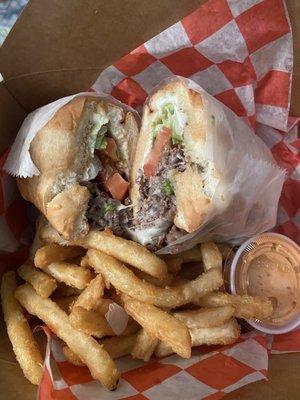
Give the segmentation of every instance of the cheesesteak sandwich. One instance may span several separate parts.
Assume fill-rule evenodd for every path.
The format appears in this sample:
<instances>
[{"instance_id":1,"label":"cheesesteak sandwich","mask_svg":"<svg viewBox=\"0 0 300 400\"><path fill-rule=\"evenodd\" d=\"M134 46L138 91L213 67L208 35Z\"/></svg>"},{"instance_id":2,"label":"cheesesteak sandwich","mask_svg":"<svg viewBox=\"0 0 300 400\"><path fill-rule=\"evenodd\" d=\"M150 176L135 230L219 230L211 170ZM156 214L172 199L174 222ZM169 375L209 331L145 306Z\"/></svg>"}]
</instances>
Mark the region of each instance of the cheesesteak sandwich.
<instances>
[{"instance_id":1,"label":"cheesesteak sandwich","mask_svg":"<svg viewBox=\"0 0 300 400\"><path fill-rule=\"evenodd\" d=\"M132 176L133 185L131 192L133 207L134 221L131 233L133 238L143 244L153 248L157 249L173 242L184 234L193 232L199 228L213 212L225 210L227 202L221 191L216 190L222 179L222 171L218 170L211 160L211 153L209 136L215 133L215 116L205 108L200 94L190 88L181 80L176 80L166 84L151 96L143 111L142 124L133 165Z\"/></svg>"},{"instance_id":2,"label":"cheesesteak sandwich","mask_svg":"<svg viewBox=\"0 0 300 400\"><path fill-rule=\"evenodd\" d=\"M276 221L276 209L284 178L284 173L276 164L270 151L261 139L238 117L228 108L193 82L177 76L166 82L152 94L144 106L141 127L132 169L132 179L131 198L133 209L133 220L130 230L131 238L153 249L157 250L177 241L176 246L183 242L211 237L215 240L224 241L246 238L273 227Z\"/></svg>"},{"instance_id":3,"label":"cheesesteak sandwich","mask_svg":"<svg viewBox=\"0 0 300 400\"><path fill-rule=\"evenodd\" d=\"M28 178L17 179L22 196L35 204L66 241L86 235L90 227L100 230L109 228L118 236L132 239L153 250L165 249L169 244L176 245L189 239L239 240L249 237L273 227L276 221L276 210L285 174L275 163L270 151L259 137L239 118L229 109L194 83L183 78L177 77L165 83L149 97L144 106L140 134L134 115L119 106L92 96L79 97L62 107L54 116L36 135L30 145L30 156L41 174Z\"/></svg>"},{"instance_id":4,"label":"cheesesteak sandwich","mask_svg":"<svg viewBox=\"0 0 300 400\"><path fill-rule=\"evenodd\" d=\"M108 226L117 234L122 234L121 221L127 215L122 211L126 208L122 202L127 202L131 168L138 131L137 123L133 114L116 105L92 96L78 97L62 107L46 125L37 133L30 146L30 155L41 174L28 178L18 178L18 185L22 195L26 200L30 201L43 213L50 223L67 241L86 234L90 226L94 228L103 229Z\"/></svg>"}]
</instances>

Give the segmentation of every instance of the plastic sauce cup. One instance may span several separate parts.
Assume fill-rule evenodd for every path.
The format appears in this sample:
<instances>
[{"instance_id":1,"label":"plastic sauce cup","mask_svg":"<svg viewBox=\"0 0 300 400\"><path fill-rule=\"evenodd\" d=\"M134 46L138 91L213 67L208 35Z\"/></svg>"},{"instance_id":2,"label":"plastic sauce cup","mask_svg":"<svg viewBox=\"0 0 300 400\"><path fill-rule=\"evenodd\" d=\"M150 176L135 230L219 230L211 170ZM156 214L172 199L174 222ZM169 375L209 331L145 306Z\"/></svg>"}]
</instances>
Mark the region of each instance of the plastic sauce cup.
<instances>
[{"instance_id":1,"label":"plastic sauce cup","mask_svg":"<svg viewBox=\"0 0 300 400\"><path fill-rule=\"evenodd\" d=\"M260 296L268 297L272 299L274 304L274 312L271 317L263 321L257 320L246 320L249 325L260 331L271 334L279 334L286 333L300 327L300 249L298 245L290 239L282 235L268 232L258 235L246 241L238 250L232 259L227 261L225 265L225 280L232 294Z\"/></svg>"}]
</instances>

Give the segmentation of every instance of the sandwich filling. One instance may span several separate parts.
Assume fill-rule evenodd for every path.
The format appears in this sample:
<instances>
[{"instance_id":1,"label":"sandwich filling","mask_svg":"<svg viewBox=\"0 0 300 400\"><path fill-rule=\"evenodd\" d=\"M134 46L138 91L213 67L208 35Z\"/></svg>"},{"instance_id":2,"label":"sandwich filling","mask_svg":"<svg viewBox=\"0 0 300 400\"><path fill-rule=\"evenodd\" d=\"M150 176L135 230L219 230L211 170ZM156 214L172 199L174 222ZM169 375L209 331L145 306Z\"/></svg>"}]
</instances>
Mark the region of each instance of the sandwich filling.
<instances>
[{"instance_id":1,"label":"sandwich filling","mask_svg":"<svg viewBox=\"0 0 300 400\"><path fill-rule=\"evenodd\" d=\"M201 208L201 199L197 198L198 193L189 193L185 195L191 188L181 189L179 198L179 183L188 175L197 187L202 186L204 191L206 168L198 163L192 162L189 155L184 146L184 131L187 124L186 117L176 102L164 100L150 127L151 145L137 174L136 182L139 191L138 202L135 206L134 212L128 196L129 190L129 178L130 164L127 151L122 150L129 147L124 131L116 129L115 119L111 112L107 112L102 108L88 120L91 124L88 128L89 136L87 141L89 158L94 165L98 165L97 173L89 179L82 179L82 183L86 185L91 193L91 197L86 215L90 226L96 229L102 230L108 227L117 235L135 240L155 251L179 239L187 231L177 228L179 211L188 204L185 198L192 198L197 205L190 210L196 209ZM95 168L90 170L95 172ZM193 224L197 226L197 221Z\"/></svg>"},{"instance_id":2,"label":"sandwich filling","mask_svg":"<svg viewBox=\"0 0 300 400\"><path fill-rule=\"evenodd\" d=\"M161 107L160 116L152 123L152 148L143 166L138 173L137 181L139 189L139 199L137 207L137 212L134 221L138 241L154 250L173 242L186 232L178 229L173 223L174 218L176 211L176 198L174 193L173 180L174 173L186 171L186 159L183 144L183 132L184 126L179 114L172 103L168 103Z\"/></svg>"},{"instance_id":3,"label":"sandwich filling","mask_svg":"<svg viewBox=\"0 0 300 400\"><path fill-rule=\"evenodd\" d=\"M86 184L92 196L89 203L89 207L86 215L92 228L103 230L107 227L111 229L116 235L124 237L128 235L127 234L123 226L127 223L128 219L128 211L127 207L123 205L120 201L113 198L106 192L100 189L98 182L87 182Z\"/></svg>"},{"instance_id":4,"label":"sandwich filling","mask_svg":"<svg viewBox=\"0 0 300 400\"><path fill-rule=\"evenodd\" d=\"M128 221L127 212L127 208L124 204L128 203L127 199L129 186L123 155L121 153L120 135L115 138L112 128L109 116L105 113L94 112L89 120L87 143L88 156L91 161L88 170L92 171L92 175L84 174L82 183L90 190L91 197L86 215L91 227L97 229L102 230L106 227L110 228L116 235L122 236L126 236L126 232L122 227Z\"/></svg>"}]
</instances>

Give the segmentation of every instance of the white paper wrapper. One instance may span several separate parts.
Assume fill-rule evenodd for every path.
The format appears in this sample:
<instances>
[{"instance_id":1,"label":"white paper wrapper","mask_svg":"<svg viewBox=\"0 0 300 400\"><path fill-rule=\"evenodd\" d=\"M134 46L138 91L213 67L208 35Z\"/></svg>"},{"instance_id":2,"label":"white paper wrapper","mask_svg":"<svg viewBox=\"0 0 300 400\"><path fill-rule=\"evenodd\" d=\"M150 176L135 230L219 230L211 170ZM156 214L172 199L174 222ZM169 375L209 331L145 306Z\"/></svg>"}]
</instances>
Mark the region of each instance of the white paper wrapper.
<instances>
[{"instance_id":1,"label":"white paper wrapper","mask_svg":"<svg viewBox=\"0 0 300 400\"><path fill-rule=\"evenodd\" d=\"M210 131L206 145L205 153L209 162L218 170L222 171L223 177L217 186L212 202L215 204L202 227L193 233L185 235L172 244L160 250L158 254L176 253L192 247L197 243L204 240L227 241L237 245L253 235L270 229L276 225L277 207L285 175L284 171L274 162L271 152L260 138L238 117L229 109L194 82L186 78L174 77L163 81L157 86L153 92L170 80L181 79L192 89L201 94L207 118L210 123ZM110 96L102 93L83 92L57 100L29 114L25 120L17 136L5 165L5 169L13 175L21 177L30 177L40 173L31 159L29 151L30 144L37 133L53 116L57 110L76 97L87 95L108 99L120 105L118 101ZM224 197L228 203L226 210L218 205L218 199ZM129 107L122 104L126 108L138 114Z\"/></svg>"},{"instance_id":2,"label":"white paper wrapper","mask_svg":"<svg viewBox=\"0 0 300 400\"><path fill-rule=\"evenodd\" d=\"M138 121L139 117L136 111L130 107L120 102L111 96L101 92L82 92L59 99L32 112L26 117L17 135L5 164L4 169L10 174L16 177L28 178L39 174L38 168L34 165L29 152L30 144L40 129L47 124L59 109L69 102L78 97L85 96L99 97L118 105L134 113Z\"/></svg>"},{"instance_id":3,"label":"white paper wrapper","mask_svg":"<svg viewBox=\"0 0 300 400\"><path fill-rule=\"evenodd\" d=\"M270 151L261 139L238 117L229 109L194 82L185 78L175 77L162 82L156 90L168 81L182 78L188 87L201 94L207 118L210 123L210 130L207 136L205 152L208 161L214 165L217 170L221 171L223 176L216 188L212 201L215 205L201 228L190 234L185 235L172 244L158 251L159 254L175 253L190 248L200 241L210 240L230 242L234 244L240 244L247 238L259 233L270 229L275 226L276 222L278 202L285 176L285 172L275 162ZM228 204L225 211L219 200L223 196Z\"/></svg>"}]
</instances>

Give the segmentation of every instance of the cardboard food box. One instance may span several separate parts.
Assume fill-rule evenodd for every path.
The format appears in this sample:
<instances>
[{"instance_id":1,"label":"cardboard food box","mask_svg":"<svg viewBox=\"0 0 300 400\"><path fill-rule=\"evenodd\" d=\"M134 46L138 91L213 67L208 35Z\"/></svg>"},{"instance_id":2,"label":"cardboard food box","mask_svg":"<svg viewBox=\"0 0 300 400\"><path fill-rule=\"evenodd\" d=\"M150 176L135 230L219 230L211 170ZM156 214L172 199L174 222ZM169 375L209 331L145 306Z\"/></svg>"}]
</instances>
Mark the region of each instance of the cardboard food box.
<instances>
[{"instance_id":1,"label":"cardboard food box","mask_svg":"<svg viewBox=\"0 0 300 400\"><path fill-rule=\"evenodd\" d=\"M0 71L4 79L0 84L0 154L12 143L20 125L28 112L57 98L88 89L103 69L145 41L191 12L205 1L201 0L132 0L128 1L116 0L105 1L99 0L50 0L31 0L0 50ZM270 399L274 400L285 399L298 399L300 395L300 354L271 355L268 377L269 382L261 381L241 388L225 397L227 399ZM14 357L2 321L0 331L0 399L11 400L25 400L34 399L36 395L36 388L26 381ZM291 115L300 117L300 0L286 0L293 29L294 49L294 70L292 90ZM0 264L0 274L8 266Z\"/></svg>"}]
</instances>

